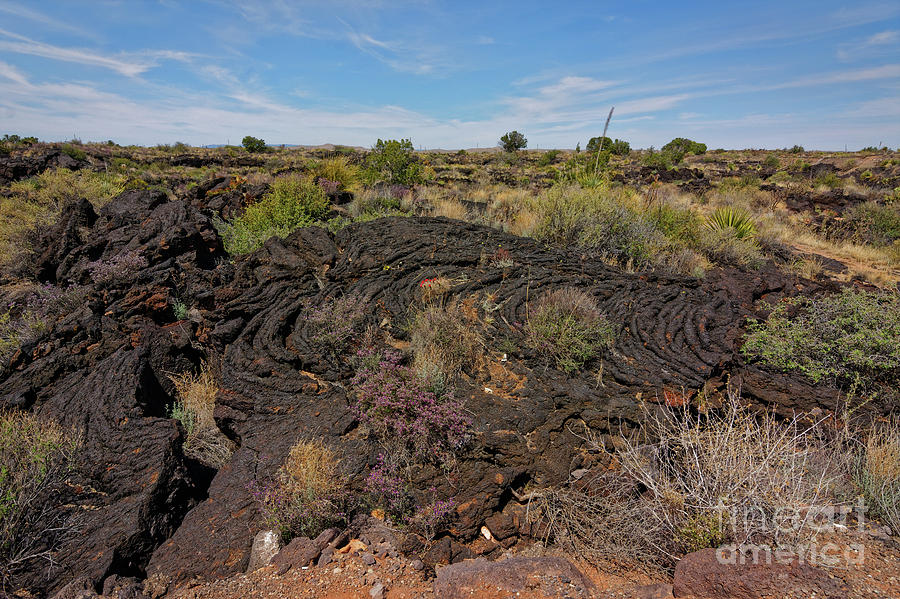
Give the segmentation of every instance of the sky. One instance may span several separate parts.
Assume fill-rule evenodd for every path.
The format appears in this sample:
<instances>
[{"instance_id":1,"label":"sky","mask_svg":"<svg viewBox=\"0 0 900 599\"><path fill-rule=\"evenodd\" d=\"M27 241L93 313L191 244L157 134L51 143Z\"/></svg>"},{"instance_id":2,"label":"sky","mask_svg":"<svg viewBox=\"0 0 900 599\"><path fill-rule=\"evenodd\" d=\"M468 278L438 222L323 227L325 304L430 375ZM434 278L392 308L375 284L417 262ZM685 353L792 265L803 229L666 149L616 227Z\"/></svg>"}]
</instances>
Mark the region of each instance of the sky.
<instances>
[{"instance_id":1,"label":"sky","mask_svg":"<svg viewBox=\"0 0 900 599\"><path fill-rule=\"evenodd\" d=\"M640 1L538 2L329 0L162 0L150 1L0 0L0 132L35 136L48 141L75 139L147 145L181 142L197 145L236 143L249 134L273 144L341 144L371 147L378 138L410 138L417 149L495 147L501 134L514 129L526 134L529 148L572 148L601 133L610 107L615 108L608 136L628 140L634 148L659 147L674 137L689 137L715 148L781 148L799 144L809 149L839 150L881 145L900 147L900 5L899 1L659 2Z\"/></svg>"}]
</instances>

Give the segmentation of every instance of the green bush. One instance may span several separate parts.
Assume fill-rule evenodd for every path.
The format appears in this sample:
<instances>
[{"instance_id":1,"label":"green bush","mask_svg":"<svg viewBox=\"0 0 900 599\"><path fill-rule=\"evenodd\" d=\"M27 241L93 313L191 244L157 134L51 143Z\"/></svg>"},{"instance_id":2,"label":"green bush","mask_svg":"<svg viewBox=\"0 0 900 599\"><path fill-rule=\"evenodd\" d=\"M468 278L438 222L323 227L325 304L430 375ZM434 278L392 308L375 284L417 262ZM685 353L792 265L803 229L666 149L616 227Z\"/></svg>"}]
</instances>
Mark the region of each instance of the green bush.
<instances>
[{"instance_id":1,"label":"green bush","mask_svg":"<svg viewBox=\"0 0 900 599\"><path fill-rule=\"evenodd\" d=\"M248 206L242 215L228 223L221 223L219 227L226 251L233 255L251 252L260 247L268 239L273 236L284 237L299 228L311 225L315 222L327 217L330 206L323 190L311 179L293 175L276 179L270 192L257 202Z\"/></svg>"},{"instance_id":2,"label":"green bush","mask_svg":"<svg viewBox=\"0 0 900 599\"><path fill-rule=\"evenodd\" d=\"M900 380L900 294L888 292L874 292L846 288L839 293L819 298L788 298L777 304L765 321L750 320L746 339L742 349L743 353L778 369L801 372L816 383L825 382L839 386L861 396L896 395Z\"/></svg>"},{"instance_id":3,"label":"green bush","mask_svg":"<svg viewBox=\"0 0 900 599\"><path fill-rule=\"evenodd\" d=\"M681 161L685 155L700 155L705 153L707 149L707 145L685 138L675 138L661 148L662 153L671 155L673 158L677 157L676 163Z\"/></svg>"},{"instance_id":4,"label":"green bush","mask_svg":"<svg viewBox=\"0 0 900 599\"><path fill-rule=\"evenodd\" d=\"M786 150L789 152L795 154L803 153L805 150L803 146L797 145L795 145L790 148Z\"/></svg>"},{"instance_id":5,"label":"green bush","mask_svg":"<svg viewBox=\"0 0 900 599\"><path fill-rule=\"evenodd\" d=\"M527 140L525 136L517 131L506 132L501 138L498 144L507 152L515 152L526 147L527 147Z\"/></svg>"},{"instance_id":6,"label":"green bush","mask_svg":"<svg viewBox=\"0 0 900 599\"><path fill-rule=\"evenodd\" d=\"M554 150L549 150L543 153L538 161L538 166L543 167L549 166L555 162L561 151L553 149Z\"/></svg>"},{"instance_id":7,"label":"green bush","mask_svg":"<svg viewBox=\"0 0 900 599\"><path fill-rule=\"evenodd\" d=\"M247 135L242 140L242 145L248 152L255 153L266 152L267 146L264 140Z\"/></svg>"},{"instance_id":8,"label":"green bush","mask_svg":"<svg viewBox=\"0 0 900 599\"><path fill-rule=\"evenodd\" d=\"M847 223L852 229L854 238L859 241L881 246L891 245L900 239L900 204L894 203L887 205L882 205L875 201L868 201L849 210L845 217Z\"/></svg>"},{"instance_id":9,"label":"green bush","mask_svg":"<svg viewBox=\"0 0 900 599\"><path fill-rule=\"evenodd\" d=\"M70 514L60 506L60 494L76 457L81 440L77 434L51 421L41 419L32 414L16 411L0 412L0 580L4 579L18 567L32 560L42 558L49 559L50 555L72 531Z\"/></svg>"},{"instance_id":10,"label":"green bush","mask_svg":"<svg viewBox=\"0 0 900 599\"><path fill-rule=\"evenodd\" d=\"M67 144L62 147L61 151L65 154L76 160L81 161L87 161L87 154L81 149L74 146L75 145Z\"/></svg>"},{"instance_id":11,"label":"green bush","mask_svg":"<svg viewBox=\"0 0 900 599\"><path fill-rule=\"evenodd\" d=\"M763 161L764 166L771 168L778 168L780 165L780 161L777 156L773 154L769 154Z\"/></svg>"},{"instance_id":12,"label":"green bush","mask_svg":"<svg viewBox=\"0 0 900 599\"><path fill-rule=\"evenodd\" d=\"M562 288L542 295L530 312L525 327L526 340L530 347L541 354L552 358L557 368L571 374L575 372L613 346L615 338L614 327L599 309L595 300L591 295L574 288Z\"/></svg>"},{"instance_id":13,"label":"green bush","mask_svg":"<svg viewBox=\"0 0 900 599\"><path fill-rule=\"evenodd\" d=\"M664 151L656 151L651 147L641 158L642 164L658 170L667 170L672 168L677 164L681 162L683 158L682 154Z\"/></svg>"},{"instance_id":14,"label":"green bush","mask_svg":"<svg viewBox=\"0 0 900 599\"><path fill-rule=\"evenodd\" d=\"M598 136L590 139L586 147L587 153L593 153L601 149L601 140L603 150L608 151L612 154L622 156L627 156L630 152L630 144L626 141L617 139L613 140L608 137Z\"/></svg>"},{"instance_id":15,"label":"green bush","mask_svg":"<svg viewBox=\"0 0 900 599\"><path fill-rule=\"evenodd\" d=\"M535 238L564 246L577 245L590 250L606 260L640 269L652 265L668 244L663 234L651 223L629 208L603 186L586 189L572 187L556 186L535 200L532 207L538 222L533 234Z\"/></svg>"},{"instance_id":16,"label":"green bush","mask_svg":"<svg viewBox=\"0 0 900 599\"><path fill-rule=\"evenodd\" d=\"M422 182L422 171L421 166L414 154L414 147L409 139L383 141L379 138L372 150L367 157L367 166L370 177L379 180L392 184L407 185L413 185Z\"/></svg>"}]
</instances>

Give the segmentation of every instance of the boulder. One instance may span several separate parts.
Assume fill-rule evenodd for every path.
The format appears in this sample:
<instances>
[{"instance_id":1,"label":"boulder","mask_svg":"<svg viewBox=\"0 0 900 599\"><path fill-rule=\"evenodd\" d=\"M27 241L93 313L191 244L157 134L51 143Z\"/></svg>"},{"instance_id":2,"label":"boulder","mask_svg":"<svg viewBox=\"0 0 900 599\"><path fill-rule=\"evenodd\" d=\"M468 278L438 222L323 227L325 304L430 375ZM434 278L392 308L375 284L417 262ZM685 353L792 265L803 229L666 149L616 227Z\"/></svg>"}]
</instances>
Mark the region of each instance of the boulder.
<instances>
[{"instance_id":1,"label":"boulder","mask_svg":"<svg viewBox=\"0 0 900 599\"><path fill-rule=\"evenodd\" d=\"M801 562L797 556L784 555L778 552L761 551L755 555L750 552L732 552L725 549L708 548L689 554L680 560L676 566L673 585L675 597L692 597L696 599L761 599L771 597L816 597L822 599L836 599L849 596L847 588L838 580L829 576L827 571Z\"/></svg>"}]
</instances>

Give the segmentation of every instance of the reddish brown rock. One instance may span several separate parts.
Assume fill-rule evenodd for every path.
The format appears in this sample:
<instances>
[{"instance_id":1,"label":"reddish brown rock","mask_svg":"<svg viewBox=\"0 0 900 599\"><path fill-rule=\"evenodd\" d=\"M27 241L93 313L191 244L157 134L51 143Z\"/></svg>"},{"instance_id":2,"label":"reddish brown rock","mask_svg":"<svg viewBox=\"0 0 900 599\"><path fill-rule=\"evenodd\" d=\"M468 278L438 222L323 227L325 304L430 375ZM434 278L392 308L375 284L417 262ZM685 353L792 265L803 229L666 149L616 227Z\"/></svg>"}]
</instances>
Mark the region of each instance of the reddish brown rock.
<instances>
[{"instance_id":1,"label":"reddish brown rock","mask_svg":"<svg viewBox=\"0 0 900 599\"><path fill-rule=\"evenodd\" d=\"M759 552L755 557L749 552L743 554L709 548L692 553L684 557L676 566L674 581L674 597L693 597L697 599L753 599L794 597L802 598L815 596L820 599L840 599L848 596L848 590L837 580L829 576L825 570L802 563L795 557L787 557L776 552Z\"/></svg>"}]
</instances>

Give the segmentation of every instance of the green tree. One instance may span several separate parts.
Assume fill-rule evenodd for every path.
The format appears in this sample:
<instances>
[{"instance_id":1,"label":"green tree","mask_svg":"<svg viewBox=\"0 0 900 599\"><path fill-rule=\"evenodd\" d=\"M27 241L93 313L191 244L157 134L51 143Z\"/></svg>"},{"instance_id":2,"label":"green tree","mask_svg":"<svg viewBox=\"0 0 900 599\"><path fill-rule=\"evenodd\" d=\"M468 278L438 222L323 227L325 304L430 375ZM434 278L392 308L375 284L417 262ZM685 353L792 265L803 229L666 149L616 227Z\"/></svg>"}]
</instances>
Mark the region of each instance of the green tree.
<instances>
[{"instance_id":1,"label":"green tree","mask_svg":"<svg viewBox=\"0 0 900 599\"><path fill-rule=\"evenodd\" d=\"M697 155L704 154L707 149L706 144L701 143L685 138L675 138L661 148L660 152L671 157L673 163L679 163L687 155L692 154Z\"/></svg>"},{"instance_id":2,"label":"green tree","mask_svg":"<svg viewBox=\"0 0 900 599\"><path fill-rule=\"evenodd\" d=\"M263 139L256 138L248 135L243 138L242 143L243 147L249 152L254 153L264 152L266 150L267 146Z\"/></svg>"},{"instance_id":3,"label":"green tree","mask_svg":"<svg viewBox=\"0 0 900 599\"><path fill-rule=\"evenodd\" d=\"M527 140L525 136L517 131L514 130L505 134L500 139L499 144L506 152L514 152L527 147Z\"/></svg>"},{"instance_id":4,"label":"green tree","mask_svg":"<svg viewBox=\"0 0 900 599\"><path fill-rule=\"evenodd\" d=\"M409 185L420 183L422 179L421 167L414 153L414 148L410 139L392 140L378 140L367 157L367 165L370 176L392 184Z\"/></svg>"}]
</instances>

